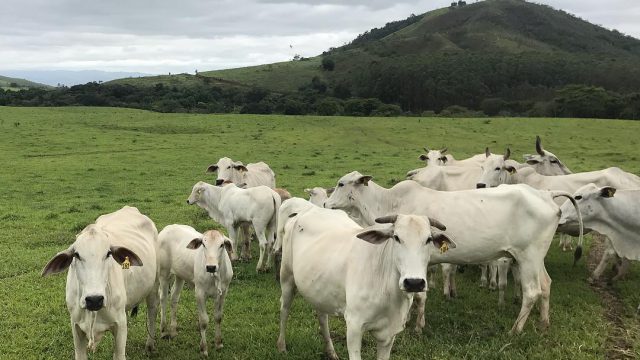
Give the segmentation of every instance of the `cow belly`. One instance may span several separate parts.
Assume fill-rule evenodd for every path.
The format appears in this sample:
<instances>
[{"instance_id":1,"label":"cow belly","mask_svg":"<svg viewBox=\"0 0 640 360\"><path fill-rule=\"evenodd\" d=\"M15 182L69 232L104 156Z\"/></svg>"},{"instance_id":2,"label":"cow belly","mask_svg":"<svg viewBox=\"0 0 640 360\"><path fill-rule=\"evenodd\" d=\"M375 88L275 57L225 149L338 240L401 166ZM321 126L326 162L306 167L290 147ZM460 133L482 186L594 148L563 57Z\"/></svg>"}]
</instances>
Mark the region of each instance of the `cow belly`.
<instances>
[{"instance_id":1,"label":"cow belly","mask_svg":"<svg viewBox=\"0 0 640 360\"><path fill-rule=\"evenodd\" d=\"M294 267L294 276L297 288L302 296L309 302L319 311L331 314L341 314L344 312L345 304L344 273L336 269L329 269L324 267L317 263L307 263Z\"/></svg>"},{"instance_id":2,"label":"cow belly","mask_svg":"<svg viewBox=\"0 0 640 360\"><path fill-rule=\"evenodd\" d=\"M156 278L155 270L155 266L151 266L151 264L148 264L141 267L132 267L128 270L122 269L126 291L126 307L130 308L144 300L154 287Z\"/></svg>"}]
</instances>

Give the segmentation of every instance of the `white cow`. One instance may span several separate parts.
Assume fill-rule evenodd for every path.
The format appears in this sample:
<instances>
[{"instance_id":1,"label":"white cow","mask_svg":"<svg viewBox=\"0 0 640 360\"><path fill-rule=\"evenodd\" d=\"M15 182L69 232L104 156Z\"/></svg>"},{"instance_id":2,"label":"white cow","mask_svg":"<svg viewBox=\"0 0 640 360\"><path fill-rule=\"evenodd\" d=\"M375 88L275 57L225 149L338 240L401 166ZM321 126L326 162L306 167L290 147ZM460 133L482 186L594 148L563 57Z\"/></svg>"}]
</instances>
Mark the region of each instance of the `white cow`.
<instances>
[{"instance_id":1,"label":"white cow","mask_svg":"<svg viewBox=\"0 0 640 360\"><path fill-rule=\"evenodd\" d=\"M589 231L596 231L607 236L610 241L608 245L614 250L613 254L607 254L608 248L592 277L593 281L601 275L608 263L616 254L624 259L640 261L640 220L636 217L640 210L640 189L618 190L611 186L600 187L594 184L587 184L576 191L574 195L583 218L585 228ZM575 233L576 212L564 203L561 208L563 212L560 222L559 230L571 234Z\"/></svg>"},{"instance_id":2,"label":"white cow","mask_svg":"<svg viewBox=\"0 0 640 360\"><path fill-rule=\"evenodd\" d=\"M475 155L469 158L461 160L456 160L453 156L449 154L445 154L449 148L445 148L438 150L434 150L424 147L424 150L428 153L419 155L419 160L425 161L426 165L449 166L474 167L480 167L486 158L485 153L489 151L487 147L484 153Z\"/></svg>"},{"instance_id":3,"label":"white cow","mask_svg":"<svg viewBox=\"0 0 640 360\"><path fill-rule=\"evenodd\" d=\"M330 359L338 359L331 340L328 325L328 314L341 314L346 320L349 360L361 360L361 342L364 331L371 331L377 342L377 359L389 359L395 335L404 329L412 302L414 293L424 292L427 286L426 271L430 254L444 245L454 249L455 245L447 236L430 226L444 227L439 223L422 216L408 215L397 215L377 219L378 225L364 229L354 222L343 212L313 207L300 214L279 220L286 223L282 249L280 333L277 344L279 351L286 351L285 330L292 300L296 289L316 310L327 354Z\"/></svg>"},{"instance_id":4,"label":"white cow","mask_svg":"<svg viewBox=\"0 0 640 360\"><path fill-rule=\"evenodd\" d=\"M166 226L159 234L158 267L158 273L160 288L161 314L161 335L166 338L172 338L177 336L177 321L176 316L177 306L184 283L188 282L195 285L195 296L198 308L199 324L201 336L200 349L203 356L208 356L208 348L206 338L206 332L209 321L206 305L206 299L213 296L215 304L215 345L217 349L222 348L221 322L223 315L223 308L226 294L233 276L233 272L229 255L231 248L231 241L218 231L211 230L201 234L190 226L174 224ZM176 274L172 292L170 323L168 327L166 314L169 289L169 282L171 274Z\"/></svg>"},{"instance_id":5,"label":"white cow","mask_svg":"<svg viewBox=\"0 0 640 360\"><path fill-rule=\"evenodd\" d=\"M124 360L127 336L127 310L131 309L143 300L147 302L147 335L146 348L150 351L155 350L155 326L158 290L156 278L156 266L157 230L153 222L134 207L125 206L118 211L98 217L95 223L88 226L77 236L75 241L70 247L54 256L43 269L42 276L62 272L68 268L66 287L66 303L70 316L76 359L87 359L87 349L95 350L106 331L112 330L114 338L114 348L113 359Z\"/></svg>"},{"instance_id":6,"label":"white cow","mask_svg":"<svg viewBox=\"0 0 640 360\"><path fill-rule=\"evenodd\" d=\"M266 271L270 266L272 254L270 250L274 240L277 222L277 211L281 204L281 199L275 191L265 186L259 186L246 189L242 189L232 184L221 187L215 186L201 181L195 184L187 201L189 205L196 204L207 211L210 217L215 221L225 226L232 241L233 251L236 251L237 234L243 224L252 224L258 239L260 248L260 255L257 265L256 271ZM267 252L267 259L263 258Z\"/></svg>"},{"instance_id":7,"label":"white cow","mask_svg":"<svg viewBox=\"0 0 640 360\"><path fill-rule=\"evenodd\" d=\"M323 207L324 202L333 191L335 189L331 188L313 187L315 188L308 188L304 189L304 192L309 195L309 201L315 205L320 206L318 207Z\"/></svg>"},{"instance_id":8,"label":"white cow","mask_svg":"<svg viewBox=\"0 0 640 360\"><path fill-rule=\"evenodd\" d=\"M536 135L536 150L537 154L532 155L528 154L524 155L524 159L527 164L534 168L537 173L545 175L564 175L572 173L570 169L552 153L543 149L540 137Z\"/></svg>"},{"instance_id":9,"label":"white cow","mask_svg":"<svg viewBox=\"0 0 640 360\"><path fill-rule=\"evenodd\" d=\"M275 174L265 162L251 163L245 166L242 162L234 161L228 157L224 157L219 159L217 163L211 165L207 168L207 172L217 172L217 176L216 185L222 185L226 180L238 184L245 184L249 188L262 185L267 186L272 189L276 187L275 178Z\"/></svg>"},{"instance_id":10,"label":"white cow","mask_svg":"<svg viewBox=\"0 0 640 360\"><path fill-rule=\"evenodd\" d=\"M549 326L549 300L551 280L544 266L544 259L557 227L560 214L559 207L552 199L562 196L572 198L569 193L539 191L525 185L490 189L444 192L427 189L412 181L403 181L389 189L385 189L371 181L372 177L354 171L340 178L333 195L325 202L325 207L341 209L356 214L369 223L373 223L375 218L393 213L408 213L436 217L447 225L447 231L457 242L459 249L440 254L432 254L431 263L472 264L484 263L506 256L513 257L519 265L523 300L521 310L511 332L520 333L533 306L541 296L541 323ZM578 243L581 250L582 237Z\"/></svg>"}]
</instances>

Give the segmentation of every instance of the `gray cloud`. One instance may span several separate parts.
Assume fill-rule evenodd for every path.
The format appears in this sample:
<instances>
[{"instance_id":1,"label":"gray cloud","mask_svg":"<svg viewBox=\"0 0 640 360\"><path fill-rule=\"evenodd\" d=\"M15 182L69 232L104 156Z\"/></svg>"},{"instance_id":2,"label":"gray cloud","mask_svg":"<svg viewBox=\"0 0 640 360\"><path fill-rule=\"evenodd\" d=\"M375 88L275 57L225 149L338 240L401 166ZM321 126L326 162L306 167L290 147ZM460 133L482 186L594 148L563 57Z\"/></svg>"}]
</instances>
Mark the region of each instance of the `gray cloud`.
<instances>
[{"instance_id":1,"label":"gray cloud","mask_svg":"<svg viewBox=\"0 0 640 360\"><path fill-rule=\"evenodd\" d=\"M340 46L365 30L383 25L387 22L404 18L412 13L419 14L448 4L449 0L395 0L354 0L350 1L328 0L219 0L215 1L197 0L167 1L149 0L111 0L107 1L87 0L3 0L3 10L0 14L0 50L2 57L0 72L4 69L93 69L161 73L216 69L288 60L296 53L305 56L313 56L332 46ZM640 3L636 0L611 0L605 3L598 0L548 0L542 2L575 14L590 21L640 38L640 26L636 20L640 15Z\"/></svg>"}]
</instances>

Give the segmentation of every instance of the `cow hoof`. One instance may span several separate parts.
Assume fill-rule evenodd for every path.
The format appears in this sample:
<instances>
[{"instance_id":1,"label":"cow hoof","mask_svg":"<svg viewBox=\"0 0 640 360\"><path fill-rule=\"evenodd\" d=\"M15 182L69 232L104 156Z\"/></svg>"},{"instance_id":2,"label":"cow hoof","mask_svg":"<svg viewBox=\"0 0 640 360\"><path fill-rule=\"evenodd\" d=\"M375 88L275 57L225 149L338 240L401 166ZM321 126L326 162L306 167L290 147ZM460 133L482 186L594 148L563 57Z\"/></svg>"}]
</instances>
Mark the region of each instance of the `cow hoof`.
<instances>
[{"instance_id":1,"label":"cow hoof","mask_svg":"<svg viewBox=\"0 0 640 360\"><path fill-rule=\"evenodd\" d=\"M171 339L173 337L168 333L163 333L162 335L161 333L161 338L167 340Z\"/></svg>"},{"instance_id":2,"label":"cow hoof","mask_svg":"<svg viewBox=\"0 0 640 360\"><path fill-rule=\"evenodd\" d=\"M284 353L288 352L287 351L286 347L286 343L284 341L278 340L277 344L277 348L279 352Z\"/></svg>"},{"instance_id":3,"label":"cow hoof","mask_svg":"<svg viewBox=\"0 0 640 360\"><path fill-rule=\"evenodd\" d=\"M151 340L149 342L148 340L145 347L147 351L148 352L152 353L156 351L155 341Z\"/></svg>"},{"instance_id":4,"label":"cow hoof","mask_svg":"<svg viewBox=\"0 0 640 360\"><path fill-rule=\"evenodd\" d=\"M593 277L589 277L587 280L589 284L595 284L597 281L597 279Z\"/></svg>"},{"instance_id":5,"label":"cow hoof","mask_svg":"<svg viewBox=\"0 0 640 360\"><path fill-rule=\"evenodd\" d=\"M208 351L203 351L202 353L201 351L201 356L204 358L208 358Z\"/></svg>"},{"instance_id":6,"label":"cow hoof","mask_svg":"<svg viewBox=\"0 0 640 360\"><path fill-rule=\"evenodd\" d=\"M219 350L223 348L224 347L223 343L217 343L215 346L217 350Z\"/></svg>"},{"instance_id":7,"label":"cow hoof","mask_svg":"<svg viewBox=\"0 0 640 360\"><path fill-rule=\"evenodd\" d=\"M539 330L544 331L545 331L550 328L550 324L549 320L541 320L538 325Z\"/></svg>"},{"instance_id":8,"label":"cow hoof","mask_svg":"<svg viewBox=\"0 0 640 360\"><path fill-rule=\"evenodd\" d=\"M335 352L334 350L334 352L327 354L328 358L331 360L339 360L339 358Z\"/></svg>"},{"instance_id":9,"label":"cow hoof","mask_svg":"<svg viewBox=\"0 0 640 360\"><path fill-rule=\"evenodd\" d=\"M417 326L414 328L414 332L418 335L422 335L423 329L422 331L422 327Z\"/></svg>"}]
</instances>

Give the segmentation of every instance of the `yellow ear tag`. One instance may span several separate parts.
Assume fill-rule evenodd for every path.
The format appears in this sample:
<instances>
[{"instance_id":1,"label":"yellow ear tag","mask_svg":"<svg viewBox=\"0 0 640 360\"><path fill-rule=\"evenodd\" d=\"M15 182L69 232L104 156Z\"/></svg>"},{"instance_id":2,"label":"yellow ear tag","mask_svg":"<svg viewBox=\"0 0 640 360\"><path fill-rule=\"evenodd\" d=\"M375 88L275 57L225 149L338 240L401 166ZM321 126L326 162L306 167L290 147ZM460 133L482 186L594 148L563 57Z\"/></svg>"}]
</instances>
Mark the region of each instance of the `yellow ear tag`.
<instances>
[{"instance_id":1,"label":"yellow ear tag","mask_svg":"<svg viewBox=\"0 0 640 360\"><path fill-rule=\"evenodd\" d=\"M442 254L443 254L447 252L449 248L448 244L447 242L443 242L440 248L441 255Z\"/></svg>"},{"instance_id":2,"label":"yellow ear tag","mask_svg":"<svg viewBox=\"0 0 640 360\"><path fill-rule=\"evenodd\" d=\"M128 255L122 263L122 269L128 270L129 269L131 264L129 260L129 259Z\"/></svg>"}]
</instances>

